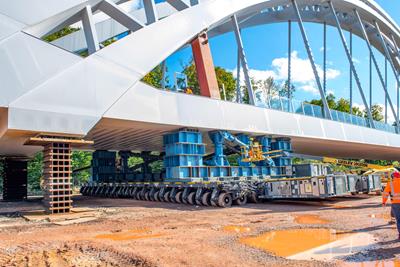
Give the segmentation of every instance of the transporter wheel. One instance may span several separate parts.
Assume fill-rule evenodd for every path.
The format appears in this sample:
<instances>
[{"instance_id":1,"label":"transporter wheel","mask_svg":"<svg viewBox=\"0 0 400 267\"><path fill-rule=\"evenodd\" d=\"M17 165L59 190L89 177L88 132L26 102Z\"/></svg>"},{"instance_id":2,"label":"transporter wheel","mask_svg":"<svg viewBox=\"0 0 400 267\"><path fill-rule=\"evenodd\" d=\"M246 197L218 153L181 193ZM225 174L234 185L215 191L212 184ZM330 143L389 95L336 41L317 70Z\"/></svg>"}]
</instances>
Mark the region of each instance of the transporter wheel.
<instances>
[{"instance_id":1,"label":"transporter wheel","mask_svg":"<svg viewBox=\"0 0 400 267\"><path fill-rule=\"evenodd\" d=\"M188 198L188 202L190 205L194 205L195 203L195 197L196 193L195 192L191 192L190 194L189 192Z\"/></svg>"},{"instance_id":2,"label":"transporter wheel","mask_svg":"<svg viewBox=\"0 0 400 267\"><path fill-rule=\"evenodd\" d=\"M224 208L231 207L232 203L232 195L228 193L221 193L218 198L218 206Z\"/></svg>"},{"instance_id":3,"label":"transporter wheel","mask_svg":"<svg viewBox=\"0 0 400 267\"><path fill-rule=\"evenodd\" d=\"M211 192L205 192L201 197L201 201L202 205L207 206L211 206Z\"/></svg>"},{"instance_id":4,"label":"transporter wheel","mask_svg":"<svg viewBox=\"0 0 400 267\"><path fill-rule=\"evenodd\" d=\"M143 189L139 192L138 196L138 200L144 200L144 195L146 191Z\"/></svg>"},{"instance_id":5,"label":"transporter wheel","mask_svg":"<svg viewBox=\"0 0 400 267\"><path fill-rule=\"evenodd\" d=\"M234 205L238 205L241 206L247 204L247 196L245 195L241 197L234 200L233 203Z\"/></svg>"},{"instance_id":6,"label":"transporter wheel","mask_svg":"<svg viewBox=\"0 0 400 267\"><path fill-rule=\"evenodd\" d=\"M176 193L175 198L175 202L181 204L182 202L182 191L180 191Z\"/></svg>"},{"instance_id":7,"label":"transporter wheel","mask_svg":"<svg viewBox=\"0 0 400 267\"><path fill-rule=\"evenodd\" d=\"M155 199L153 200L159 202L160 201L159 196L159 190L157 190L154 194L153 198Z\"/></svg>"},{"instance_id":8,"label":"transporter wheel","mask_svg":"<svg viewBox=\"0 0 400 267\"><path fill-rule=\"evenodd\" d=\"M182 202L184 204L189 204L188 201L187 197L186 200L183 196L183 192L182 194L182 198L181 196Z\"/></svg>"},{"instance_id":9,"label":"transporter wheel","mask_svg":"<svg viewBox=\"0 0 400 267\"><path fill-rule=\"evenodd\" d=\"M169 191L165 193L164 196L164 202L170 202L170 195L171 191Z\"/></svg>"},{"instance_id":10,"label":"transporter wheel","mask_svg":"<svg viewBox=\"0 0 400 267\"><path fill-rule=\"evenodd\" d=\"M147 201L150 201L150 192L148 191L146 191L144 195L144 199Z\"/></svg>"},{"instance_id":11,"label":"transporter wheel","mask_svg":"<svg viewBox=\"0 0 400 267\"><path fill-rule=\"evenodd\" d=\"M156 201L154 200L155 190L151 190L149 194L149 200L152 201Z\"/></svg>"},{"instance_id":12,"label":"transporter wheel","mask_svg":"<svg viewBox=\"0 0 400 267\"><path fill-rule=\"evenodd\" d=\"M248 202L253 203L258 203L259 201L258 197L256 192L251 192L248 196Z\"/></svg>"}]
</instances>

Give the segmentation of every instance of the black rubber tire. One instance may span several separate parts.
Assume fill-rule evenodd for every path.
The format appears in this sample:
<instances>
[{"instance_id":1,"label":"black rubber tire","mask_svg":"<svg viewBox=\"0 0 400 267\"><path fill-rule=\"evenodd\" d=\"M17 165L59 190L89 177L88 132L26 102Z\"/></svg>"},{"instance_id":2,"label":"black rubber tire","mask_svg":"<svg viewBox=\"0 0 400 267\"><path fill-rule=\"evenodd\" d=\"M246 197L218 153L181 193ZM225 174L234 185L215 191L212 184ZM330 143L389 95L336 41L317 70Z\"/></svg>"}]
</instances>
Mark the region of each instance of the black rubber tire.
<instances>
[{"instance_id":1,"label":"black rubber tire","mask_svg":"<svg viewBox=\"0 0 400 267\"><path fill-rule=\"evenodd\" d=\"M150 193L149 191L146 191L144 195L144 200L149 201L150 201L150 195L149 197Z\"/></svg>"},{"instance_id":2,"label":"black rubber tire","mask_svg":"<svg viewBox=\"0 0 400 267\"><path fill-rule=\"evenodd\" d=\"M232 203L232 195L228 193L221 193L218 197L218 205L219 207L226 208L231 207Z\"/></svg>"},{"instance_id":3,"label":"black rubber tire","mask_svg":"<svg viewBox=\"0 0 400 267\"><path fill-rule=\"evenodd\" d=\"M176 193L175 198L175 203L181 204L182 202L182 193L184 192L180 191Z\"/></svg>"},{"instance_id":4,"label":"black rubber tire","mask_svg":"<svg viewBox=\"0 0 400 267\"><path fill-rule=\"evenodd\" d=\"M190 194L189 192L188 199L188 204L193 205L195 204L195 198L196 192L191 192Z\"/></svg>"},{"instance_id":5,"label":"black rubber tire","mask_svg":"<svg viewBox=\"0 0 400 267\"><path fill-rule=\"evenodd\" d=\"M242 206L247 204L247 196L245 195L240 198L236 198L238 199L233 200L233 204L236 205Z\"/></svg>"},{"instance_id":6,"label":"black rubber tire","mask_svg":"<svg viewBox=\"0 0 400 267\"><path fill-rule=\"evenodd\" d=\"M153 190L152 189L149 193L149 201L154 201L154 197L155 191Z\"/></svg>"},{"instance_id":7,"label":"black rubber tire","mask_svg":"<svg viewBox=\"0 0 400 267\"><path fill-rule=\"evenodd\" d=\"M172 192L169 191L165 193L164 196L164 202L171 202L170 199L170 193Z\"/></svg>"},{"instance_id":8,"label":"black rubber tire","mask_svg":"<svg viewBox=\"0 0 400 267\"><path fill-rule=\"evenodd\" d=\"M146 192L146 191L142 189L139 194L139 200L144 200L144 196Z\"/></svg>"},{"instance_id":9,"label":"black rubber tire","mask_svg":"<svg viewBox=\"0 0 400 267\"><path fill-rule=\"evenodd\" d=\"M201 197L201 201L202 205L207 206L211 206L211 192L205 192Z\"/></svg>"},{"instance_id":10,"label":"black rubber tire","mask_svg":"<svg viewBox=\"0 0 400 267\"><path fill-rule=\"evenodd\" d=\"M170 198L169 198L171 203L177 203L175 197L176 196L172 196L172 192L171 190Z\"/></svg>"},{"instance_id":11,"label":"black rubber tire","mask_svg":"<svg viewBox=\"0 0 400 267\"><path fill-rule=\"evenodd\" d=\"M189 204L187 200L187 197L186 200L183 196L183 192L182 195L182 202L183 204L187 204L188 205Z\"/></svg>"},{"instance_id":12,"label":"black rubber tire","mask_svg":"<svg viewBox=\"0 0 400 267\"><path fill-rule=\"evenodd\" d=\"M251 192L248 196L247 198L248 202L253 203L258 203L259 201L258 197L256 193L257 192Z\"/></svg>"},{"instance_id":13,"label":"black rubber tire","mask_svg":"<svg viewBox=\"0 0 400 267\"><path fill-rule=\"evenodd\" d=\"M155 199L153 200L159 202L160 201L159 196L159 191L156 191L154 194L153 198Z\"/></svg>"}]
</instances>

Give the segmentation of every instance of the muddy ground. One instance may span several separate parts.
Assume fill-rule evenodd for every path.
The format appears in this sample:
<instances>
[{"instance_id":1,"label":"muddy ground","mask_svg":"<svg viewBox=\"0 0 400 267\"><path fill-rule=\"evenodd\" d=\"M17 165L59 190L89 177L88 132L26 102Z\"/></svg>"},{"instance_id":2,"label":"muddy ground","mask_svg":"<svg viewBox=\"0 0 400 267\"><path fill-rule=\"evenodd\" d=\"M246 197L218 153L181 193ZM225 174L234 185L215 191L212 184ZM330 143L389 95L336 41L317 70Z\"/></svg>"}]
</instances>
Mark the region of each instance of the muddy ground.
<instances>
[{"instance_id":1,"label":"muddy ground","mask_svg":"<svg viewBox=\"0 0 400 267\"><path fill-rule=\"evenodd\" d=\"M128 199L103 199L78 196L74 200L75 207L87 207L97 210L97 219L83 223L60 226L46 220L38 221L28 221L20 215L24 212L43 208L39 199L25 202L0 202L0 266L341 266L344 262L335 260L330 262L288 260L264 251L246 246L238 241L243 237L256 235L263 232L279 229L308 228L325 228L355 232L369 232L380 242L369 251L364 251L344 260L361 267L361 262L379 260L394 263L394 258L400 259L400 242L394 241L397 237L395 227L387 224L388 210L381 207L381 198L377 196L361 196L320 201L286 202L270 202L226 209L180 205L171 203L146 202Z\"/></svg>"}]
</instances>

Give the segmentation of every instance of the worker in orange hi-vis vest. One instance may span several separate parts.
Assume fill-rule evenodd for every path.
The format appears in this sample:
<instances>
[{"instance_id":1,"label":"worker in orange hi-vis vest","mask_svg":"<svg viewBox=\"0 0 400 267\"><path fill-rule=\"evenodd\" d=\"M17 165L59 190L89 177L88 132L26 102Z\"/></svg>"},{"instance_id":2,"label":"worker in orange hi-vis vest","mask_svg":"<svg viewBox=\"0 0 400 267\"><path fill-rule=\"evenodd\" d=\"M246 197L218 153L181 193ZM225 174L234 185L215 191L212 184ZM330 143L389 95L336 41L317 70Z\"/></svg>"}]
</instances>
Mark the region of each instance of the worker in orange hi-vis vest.
<instances>
[{"instance_id":1,"label":"worker in orange hi-vis vest","mask_svg":"<svg viewBox=\"0 0 400 267\"><path fill-rule=\"evenodd\" d=\"M400 241L400 173L396 172L392 174L392 179L389 179L389 180L385 189L383 193L383 205L385 206L388 199L391 198L392 208L394 214L396 219L397 227L399 234L398 240L399 239Z\"/></svg>"}]
</instances>

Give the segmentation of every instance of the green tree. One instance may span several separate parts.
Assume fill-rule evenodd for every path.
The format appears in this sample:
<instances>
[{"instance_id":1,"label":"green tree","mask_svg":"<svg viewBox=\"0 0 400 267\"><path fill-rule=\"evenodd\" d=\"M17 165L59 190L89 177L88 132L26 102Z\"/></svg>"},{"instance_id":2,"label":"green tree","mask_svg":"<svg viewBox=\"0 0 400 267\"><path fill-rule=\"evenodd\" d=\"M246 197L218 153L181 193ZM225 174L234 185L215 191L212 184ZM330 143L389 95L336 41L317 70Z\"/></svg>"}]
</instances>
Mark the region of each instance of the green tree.
<instances>
[{"instance_id":1,"label":"green tree","mask_svg":"<svg viewBox=\"0 0 400 267\"><path fill-rule=\"evenodd\" d=\"M234 98L236 91L236 80L233 76L232 72L228 71L221 67L215 67L215 71L220 92L221 98L223 97L222 84L225 88L226 99L230 101ZM200 93L200 88L199 84L195 65L192 60L191 63L183 67L183 73L187 76L188 82L188 87L192 89L193 93L199 95Z\"/></svg>"},{"instance_id":2,"label":"green tree","mask_svg":"<svg viewBox=\"0 0 400 267\"><path fill-rule=\"evenodd\" d=\"M66 27L58 31L44 37L42 39L48 42L51 42L62 37L72 33L79 30L79 28L76 28L69 26Z\"/></svg>"},{"instance_id":3,"label":"green tree","mask_svg":"<svg viewBox=\"0 0 400 267\"><path fill-rule=\"evenodd\" d=\"M280 88L279 92L279 96L289 98L289 99L293 98L294 94L296 90L294 85L292 84L291 84L289 89L289 82L287 79L281 88Z\"/></svg>"},{"instance_id":4,"label":"green tree","mask_svg":"<svg viewBox=\"0 0 400 267\"><path fill-rule=\"evenodd\" d=\"M150 72L142 78L142 81L156 88L162 88L162 83L163 75L162 66L161 64L157 66Z\"/></svg>"},{"instance_id":5,"label":"green tree","mask_svg":"<svg viewBox=\"0 0 400 267\"><path fill-rule=\"evenodd\" d=\"M75 170L87 167L91 165L92 156L92 152L84 151L73 151L72 156L72 169ZM73 173L73 180L74 185L81 185L89 181L91 174L89 169L86 169L81 171Z\"/></svg>"},{"instance_id":6,"label":"green tree","mask_svg":"<svg viewBox=\"0 0 400 267\"><path fill-rule=\"evenodd\" d=\"M34 155L34 156L28 163L28 192L31 194L36 194L40 192L41 192L41 183L43 179L43 152L39 152Z\"/></svg>"},{"instance_id":7,"label":"green tree","mask_svg":"<svg viewBox=\"0 0 400 267\"><path fill-rule=\"evenodd\" d=\"M371 112L373 120L377 121L381 121L380 122L384 120L383 109L383 107L377 104L373 104L371 108ZM367 117L369 117L368 116L365 110L364 112L364 116Z\"/></svg>"},{"instance_id":8,"label":"green tree","mask_svg":"<svg viewBox=\"0 0 400 267\"><path fill-rule=\"evenodd\" d=\"M335 109L336 107L335 97L336 98L333 94L328 94L326 97L327 102L330 109ZM307 103L309 103L313 105L317 105L322 107L323 105L323 103L321 99L314 99Z\"/></svg>"}]
</instances>

